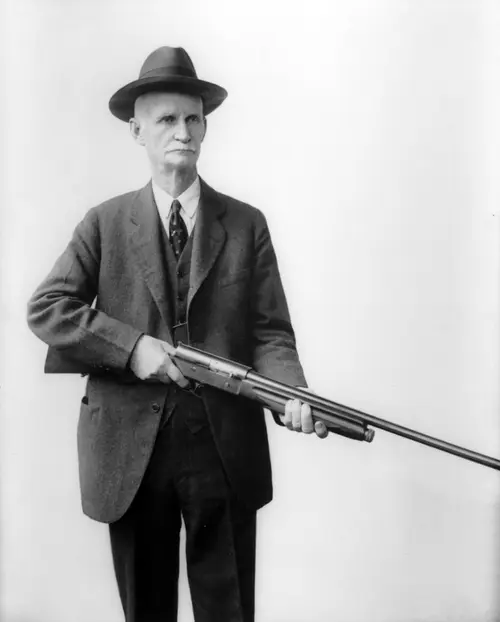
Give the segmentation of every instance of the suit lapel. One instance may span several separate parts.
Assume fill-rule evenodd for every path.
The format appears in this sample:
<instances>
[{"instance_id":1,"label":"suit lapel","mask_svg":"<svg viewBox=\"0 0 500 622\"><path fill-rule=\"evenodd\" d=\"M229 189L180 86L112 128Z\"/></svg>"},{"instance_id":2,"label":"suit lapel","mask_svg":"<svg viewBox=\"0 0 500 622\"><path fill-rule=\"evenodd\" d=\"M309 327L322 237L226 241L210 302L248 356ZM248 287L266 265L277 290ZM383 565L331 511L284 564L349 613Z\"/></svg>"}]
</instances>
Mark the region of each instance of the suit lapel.
<instances>
[{"instance_id":1,"label":"suit lapel","mask_svg":"<svg viewBox=\"0 0 500 622\"><path fill-rule=\"evenodd\" d=\"M226 238L226 231L219 220L225 211L225 205L215 191L200 179L201 185L200 202L194 232L190 274L190 289L188 297L188 312L193 299L209 273L222 249Z\"/></svg>"},{"instance_id":2,"label":"suit lapel","mask_svg":"<svg viewBox=\"0 0 500 622\"><path fill-rule=\"evenodd\" d=\"M169 301L167 277L164 261L163 236L161 230L162 224L153 197L151 182L139 192L132 207L131 220L131 237L132 247L136 260L153 298L166 325L170 343L173 339L170 331L172 316Z\"/></svg>"}]
</instances>

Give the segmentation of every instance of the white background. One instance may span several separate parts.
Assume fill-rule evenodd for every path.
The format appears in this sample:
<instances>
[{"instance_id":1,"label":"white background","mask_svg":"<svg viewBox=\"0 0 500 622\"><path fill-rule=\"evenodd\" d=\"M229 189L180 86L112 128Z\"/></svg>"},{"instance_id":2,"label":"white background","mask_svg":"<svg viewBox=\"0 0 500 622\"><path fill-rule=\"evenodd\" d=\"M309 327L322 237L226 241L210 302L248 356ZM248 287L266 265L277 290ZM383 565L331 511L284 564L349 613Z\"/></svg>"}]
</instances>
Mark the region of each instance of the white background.
<instances>
[{"instance_id":1,"label":"white background","mask_svg":"<svg viewBox=\"0 0 500 622\"><path fill-rule=\"evenodd\" d=\"M268 217L281 266L302 357L311 387L332 399L489 454L500 456L499 415L499 260L500 60L498 4L482 0L311 0L307 2L153 1L11 0L3 5L4 94L2 98L1 331L1 622L118 622L121 618L105 527L80 514L76 456L76 420L83 384L79 378L43 376L44 346L25 328L25 302L52 265L85 211L108 197L142 186L149 177L144 153L131 142L126 125L110 116L106 103L114 91L137 76L144 58L158 45L183 45L192 56L200 76L226 86L230 97L210 118L199 171L213 187L260 207ZM335 437L324 441L287 432L269 423L275 480L275 501L259 513L257 616L258 622L488 622L500 620L499 473L379 432L371 446ZM182 577L179 621L192 621L186 579Z\"/></svg>"}]
</instances>

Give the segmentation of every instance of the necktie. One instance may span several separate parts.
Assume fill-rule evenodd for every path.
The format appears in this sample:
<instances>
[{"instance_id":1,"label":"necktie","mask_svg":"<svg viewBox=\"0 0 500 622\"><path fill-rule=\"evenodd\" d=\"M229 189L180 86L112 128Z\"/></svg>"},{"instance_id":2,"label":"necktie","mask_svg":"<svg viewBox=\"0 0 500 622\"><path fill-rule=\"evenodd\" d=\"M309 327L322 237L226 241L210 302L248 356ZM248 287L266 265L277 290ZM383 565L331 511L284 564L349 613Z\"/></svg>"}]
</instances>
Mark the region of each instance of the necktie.
<instances>
[{"instance_id":1,"label":"necktie","mask_svg":"<svg viewBox=\"0 0 500 622\"><path fill-rule=\"evenodd\" d=\"M188 238L188 234L186 225L180 213L181 205L179 201L173 200L171 208L171 214L169 224L169 230L170 242L176 258L178 260L183 250Z\"/></svg>"}]
</instances>

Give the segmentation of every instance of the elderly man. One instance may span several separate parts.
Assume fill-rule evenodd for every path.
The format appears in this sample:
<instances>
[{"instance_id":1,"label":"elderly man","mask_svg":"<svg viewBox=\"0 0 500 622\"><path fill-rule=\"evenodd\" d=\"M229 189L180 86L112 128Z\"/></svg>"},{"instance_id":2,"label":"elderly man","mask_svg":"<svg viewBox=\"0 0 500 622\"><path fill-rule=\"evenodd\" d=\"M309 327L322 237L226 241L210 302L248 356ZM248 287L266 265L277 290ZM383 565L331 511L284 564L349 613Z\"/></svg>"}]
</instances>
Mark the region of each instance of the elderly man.
<instances>
[{"instance_id":1,"label":"elderly man","mask_svg":"<svg viewBox=\"0 0 500 622\"><path fill-rule=\"evenodd\" d=\"M109 524L115 572L127 622L176 621L180 518L185 522L187 567L196 622L253 621L256 510L271 500L272 488L268 443L262 408L252 402L205 387L198 396L189 391L189 384L169 357L179 340L252 366L263 374L293 385L305 385L272 243L264 217L257 209L216 192L197 176L197 162L206 130L206 116L221 104L227 95L223 88L197 78L191 59L182 48L162 47L148 56L137 79L119 90L110 100L110 112L129 124L133 139L146 150L153 179L144 188L112 199L90 210L76 229L70 243L29 303L29 325L49 345L46 372L81 372L89 375L78 426L79 469L83 510L89 517ZM288 429L327 436L323 423L313 423L309 406L289 401L283 420Z\"/></svg>"}]
</instances>

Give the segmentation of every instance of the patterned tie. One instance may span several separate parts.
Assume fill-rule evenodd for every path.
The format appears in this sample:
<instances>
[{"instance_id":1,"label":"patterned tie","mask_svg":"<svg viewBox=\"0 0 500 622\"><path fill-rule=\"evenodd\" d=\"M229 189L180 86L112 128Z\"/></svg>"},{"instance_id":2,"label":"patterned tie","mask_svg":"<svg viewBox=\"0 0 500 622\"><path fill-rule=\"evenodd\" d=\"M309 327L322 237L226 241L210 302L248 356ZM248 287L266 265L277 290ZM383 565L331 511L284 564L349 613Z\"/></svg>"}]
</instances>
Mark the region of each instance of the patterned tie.
<instances>
[{"instance_id":1,"label":"patterned tie","mask_svg":"<svg viewBox=\"0 0 500 622\"><path fill-rule=\"evenodd\" d=\"M170 242L176 259L178 260L183 250L188 238L188 234L186 225L180 213L181 205L179 201L173 200L171 208L171 214L169 224L169 230Z\"/></svg>"}]
</instances>

